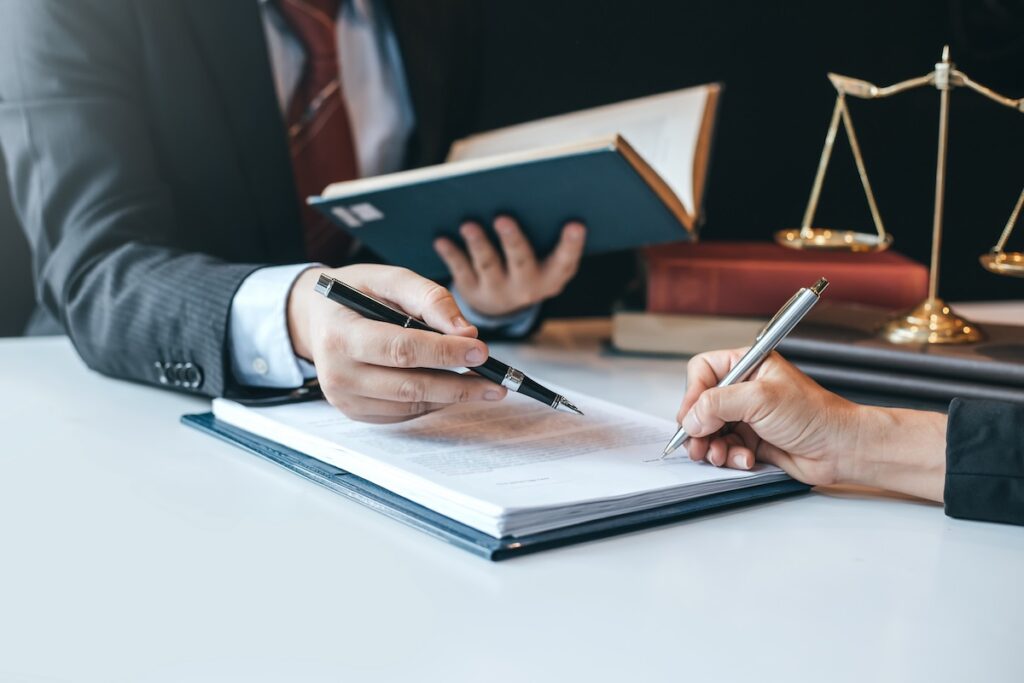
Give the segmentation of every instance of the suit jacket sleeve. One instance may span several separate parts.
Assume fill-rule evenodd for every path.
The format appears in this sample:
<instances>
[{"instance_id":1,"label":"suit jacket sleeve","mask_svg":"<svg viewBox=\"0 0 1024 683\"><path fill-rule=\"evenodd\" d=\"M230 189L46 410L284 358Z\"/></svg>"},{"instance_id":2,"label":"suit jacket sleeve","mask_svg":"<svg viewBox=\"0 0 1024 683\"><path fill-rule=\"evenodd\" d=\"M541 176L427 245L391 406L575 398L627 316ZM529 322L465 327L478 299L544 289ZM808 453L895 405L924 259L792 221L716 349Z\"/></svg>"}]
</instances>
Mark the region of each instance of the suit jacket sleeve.
<instances>
[{"instance_id":1,"label":"suit jacket sleeve","mask_svg":"<svg viewBox=\"0 0 1024 683\"><path fill-rule=\"evenodd\" d=\"M944 498L946 513L954 517L1024 525L1024 405L996 401L955 399L950 406L947 429L947 467Z\"/></svg>"},{"instance_id":2,"label":"suit jacket sleeve","mask_svg":"<svg viewBox=\"0 0 1024 683\"><path fill-rule=\"evenodd\" d=\"M155 384L168 384L209 396L223 393L227 381L225 336L230 305L235 290L256 265L231 264L184 248L176 231L175 208L161 177L136 86L145 49L132 29L136 8L123 0L11 0L2 4L0 27L0 142L7 163L13 201L32 248L37 301L59 320L88 366L105 374Z\"/></svg>"}]
</instances>

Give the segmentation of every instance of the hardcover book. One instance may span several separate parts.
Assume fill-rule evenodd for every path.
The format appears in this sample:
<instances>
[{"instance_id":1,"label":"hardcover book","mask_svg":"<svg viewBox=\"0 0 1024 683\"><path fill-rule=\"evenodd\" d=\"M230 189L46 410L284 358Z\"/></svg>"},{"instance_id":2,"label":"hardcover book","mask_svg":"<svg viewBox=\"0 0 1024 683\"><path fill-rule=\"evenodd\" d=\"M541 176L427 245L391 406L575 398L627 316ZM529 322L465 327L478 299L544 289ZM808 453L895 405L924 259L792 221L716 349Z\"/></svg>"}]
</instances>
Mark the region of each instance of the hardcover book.
<instances>
[{"instance_id":1,"label":"hardcover book","mask_svg":"<svg viewBox=\"0 0 1024 683\"><path fill-rule=\"evenodd\" d=\"M985 324L986 339L978 344L954 345L899 345L878 337L877 332L892 315L888 310L852 304L821 303L777 348L780 353L821 384L841 393L854 393L866 402L925 407L943 408L955 397L1024 402L1024 328L1018 326ZM612 344L620 351L646 354L690 356L710 350L748 346L768 319L685 314L655 314L636 311L620 311L613 318ZM774 303L777 309L789 296L782 296Z\"/></svg>"},{"instance_id":2,"label":"hardcover book","mask_svg":"<svg viewBox=\"0 0 1024 683\"><path fill-rule=\"evenodd\" d=\"M429 277L443 277L448 271L431 246L436 236L447 236L459 243L458 226L467 220L476 220L488 230L493 217L503 213L516 217L540 257L555 247L564 223L576 219L588 225L587 254L694 239L701 221L701 205L720 86L710 84L557 116L477 135L455 142L445 164L333 184L308 202L391 264L407 267Z\"/></svg>"},{"instance_id":3,"label":"hardcover book","mask_svg":"<svg viewBox=\"0 0 1024 683\"><path fill-rule=\"evenodd\" d=\"M698 244L669 245L647 249L644 254L647 267L647 311L654 313L771 317L794 292L821 277L829 278L828 301L861 304L894 310L909 309L927 297L928 271L925 266L891 250L874 254L797 251L768 242L707 242Z\"/></svg>"}]
</instances>

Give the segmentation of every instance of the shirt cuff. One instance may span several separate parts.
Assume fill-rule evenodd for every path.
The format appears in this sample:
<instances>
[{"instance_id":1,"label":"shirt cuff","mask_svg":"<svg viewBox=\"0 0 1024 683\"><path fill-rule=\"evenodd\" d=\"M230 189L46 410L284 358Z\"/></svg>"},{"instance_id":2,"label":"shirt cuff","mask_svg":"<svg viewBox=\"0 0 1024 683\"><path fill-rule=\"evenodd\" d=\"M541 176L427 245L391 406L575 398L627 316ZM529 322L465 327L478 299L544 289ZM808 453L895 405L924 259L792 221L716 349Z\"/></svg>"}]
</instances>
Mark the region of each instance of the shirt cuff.
<instances>
[{"instance_id":1,"label":"shirt cuff","mask_svg":"<svg viewBox=\"0 0 1024 683\"><path fill-rule=\"evenodd\" d=\"M457 290L453 288L451 292L459 307L469 322L479 328L498 333L510 337L519 337L524 336L532 329L540 310L540 304L536 304L521 311L505 315L491 316L476 311L466 303Z\"/></svg>"},{"instance_id":2,"label":"shirt cuff","mask_svg":"<svg viewBox=\"0 0 1024 683\"><path fill-rule=\"evenodd\" d=\"M255 271L244 280L233 298L230 311L228 339L232 373L235 381L241 386L265 388L296 388L316 375L314 366L295 355L288 330L287 317L287 303L292 284L302 272L317 264L306 264L267 267Z\"/></svg>"}]
</instances>

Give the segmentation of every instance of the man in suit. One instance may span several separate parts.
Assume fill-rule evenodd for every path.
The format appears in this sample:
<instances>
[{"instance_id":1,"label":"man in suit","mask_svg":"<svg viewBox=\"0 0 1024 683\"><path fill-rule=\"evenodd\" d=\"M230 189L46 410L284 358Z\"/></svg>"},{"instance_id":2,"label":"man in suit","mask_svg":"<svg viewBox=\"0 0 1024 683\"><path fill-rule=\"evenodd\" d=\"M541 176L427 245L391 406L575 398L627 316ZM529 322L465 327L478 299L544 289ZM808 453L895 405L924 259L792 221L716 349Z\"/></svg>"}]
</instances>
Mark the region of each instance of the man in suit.
<instances>
[{"instance_id":1,"label":"man in suit","mask_svg":"<svg viewBox=\"0 0 1024 683\"><path fill-rule=\"evenodd\" d=\"M689 361L687 387L677 418L691 436L686 445L689 458L747 471L757 460L777 465L794 478L812 485L853 484L891 490L942 503L949 516L1024 525L1024 406L998 401L953 399L947 416L942 413L858 405L827 391L775 353L767 359L745 383L720 388L716 386L742 356L743 350L702 353Z\"/></svg>"},{"instance_id":2,"label":"man in suit","mask_svg":"<svg viewBox=\"0 0 1024 683\"><path fill-rule=\"evenodd\" d=\"M495 221L501 254L478 224L461 226L464 246L440 239L435 247L452 272L457 299L440 286L396 267L359 264L355 244L298 201L332 182L440 161L449 142L464 131L476 79L473 2L399 0L0 0L0 135L15 208L32 248L38 308L29 329L66 331L89 367L113 376L215 396L246 388L291 389L316 376L329 400L351 416L374 421L403 420L458 400L500 400L505 390L477 377L439 371L482 363L487 354L478 326L514 334L529 330L540 302L560 291L578 268L585 237L583 225L566 225L559 245L545 261L538 261L514 221L502 216ZM385 298L448 334L444 336L398 329L362 319L314 294L311 284L323 270Z\"/></svg>"}]
</instances>

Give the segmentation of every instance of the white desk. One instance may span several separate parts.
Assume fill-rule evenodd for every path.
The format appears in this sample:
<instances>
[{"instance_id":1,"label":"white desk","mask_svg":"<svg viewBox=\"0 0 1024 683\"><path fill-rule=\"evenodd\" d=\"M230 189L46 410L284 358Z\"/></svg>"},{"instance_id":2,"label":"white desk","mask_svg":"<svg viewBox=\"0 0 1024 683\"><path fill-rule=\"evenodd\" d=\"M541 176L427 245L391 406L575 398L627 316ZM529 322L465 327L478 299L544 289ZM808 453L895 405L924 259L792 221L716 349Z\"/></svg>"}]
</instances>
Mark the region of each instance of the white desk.
<instances>
[{"instance_id":1,"label":"white desk","mask_svg":"<svg viewBox=\"0 0 1024 683\"><path fill-rule=\"evenodd\" d=\"M818 493L495 564L448 546L178 423L179 414L207 409L204 401L103 378L86 370L66 340L0 340L0 681L493 681L826 680L1019 681L1024 673L1024 529L948 519L938 505L846 492ZM563 328L538 347L501 346L499 356L557 382L671 417L681 396L684 362L601 356L596 340Z\"/></svg>"}]
</instances>

